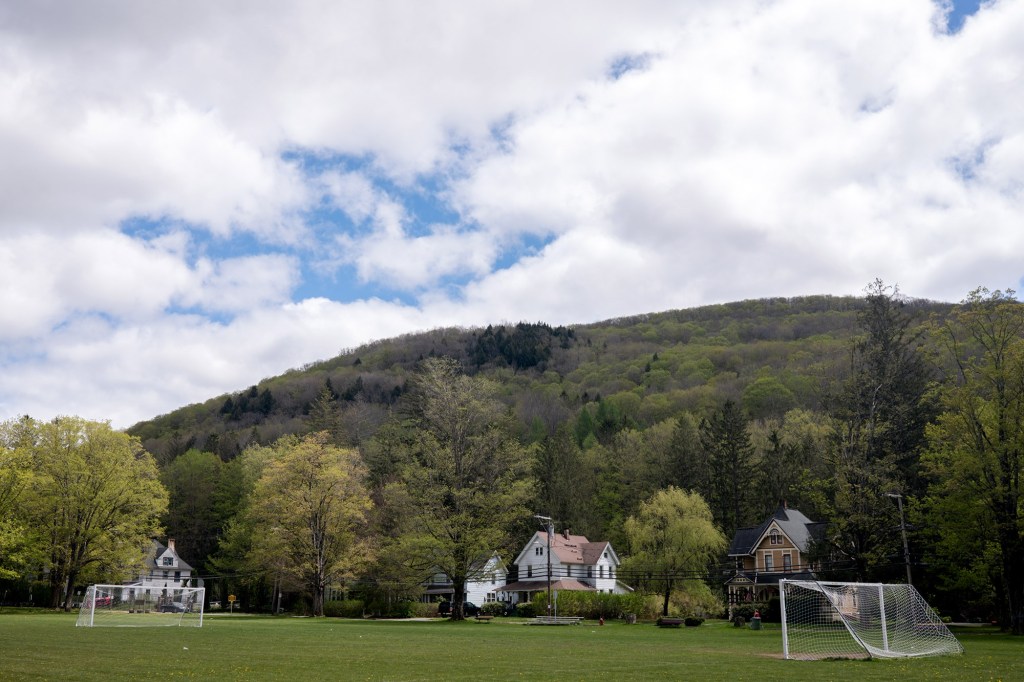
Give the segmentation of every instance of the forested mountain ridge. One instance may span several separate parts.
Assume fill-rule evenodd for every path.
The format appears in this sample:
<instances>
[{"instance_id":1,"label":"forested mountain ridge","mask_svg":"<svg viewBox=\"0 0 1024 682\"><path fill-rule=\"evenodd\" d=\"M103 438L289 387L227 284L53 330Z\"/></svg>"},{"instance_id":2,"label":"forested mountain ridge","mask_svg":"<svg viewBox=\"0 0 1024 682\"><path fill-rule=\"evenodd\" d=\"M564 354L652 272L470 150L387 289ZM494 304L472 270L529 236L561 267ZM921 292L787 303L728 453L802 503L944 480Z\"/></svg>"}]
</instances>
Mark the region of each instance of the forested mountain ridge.
<instances>
[{"instance_id":1,"label":"forested mountain ridge","mask_svg":"<svg viewBox=\"0 0 1024 682\"><path fill-rule=\"evenodd\" d=\"M467 373L485 376L500 383L527 436L531 430L553 433L559 424L574 416L582 404L608 401L624 422L643 427L684 411L708 412L729 397L743 405L752 418L778 416L790 407L819 410L824 385L841 377L848 367L849 341L857 332L857 314L866 303L859 297L814 296L764 299L634 316L567 328L525 323L476 329L440 329L374 342L262 381L248 389L188 406L131 427L128 432L141 438L145 447L165 464L192 447L215 452L228 461L251 443L271 443L283 434L307 432L311 407L325 386L337 402L339 417L353 446L373 436L405 388L409 376L422 358L447 356L458 360ZM923 301L906 302L920 313L946 311L951 306Z\"/></svg>"},{"instance_id":2,"label":"forested mountain ridge","mask_svg":"<svg viewBox=\"0 0 1024 682\"><path fill-rule=\"evenodd\" d=\"M786 503L827 526L808 557L821 578L883 582L912 579L933 605L959 618L997 619L1018 635L1024 633L1024 308L1012 292L977 290L956 306L909 299L877 279L862 298L829 296L760 300L638 316L570 327L523 323L475 329L441 329L380 341L132 427L119 451L108 425L66 420L45 423L26 418L2 424L0 446L12 464L0 479L0 511L21 510L9 521L23 531L42 523L21 499L53 502L27 482L90 466L70 462L60 444L71 441L91 458L93 444L152 463L139 477L159 476L168 498L149 509L191 563L220 586L264 609L283 593L311 598L314 614L323 610L327 584L354 589L380 612L418 596L423 578L441 568L457 585L469 576L473 561L492 552L512 558L536 529L536 513L557 520L557 527L610 542L630 561L637 561L637 517L653 499L693 499L692 513L714 524L712 548ZM710 600L737 567L721 554L706 570L665 580L701 577ZM13 546L0 556L0 568L14 576L60 551L29 552ZM641 590L666 595L637 564L620 574ZM68 564L67 574L86 576L124 572L124 566ZM55 536L34 538L30 548L65 545ZM907 530L909 553L904 552L900 529Z\"/></svg>"}]
</instances>

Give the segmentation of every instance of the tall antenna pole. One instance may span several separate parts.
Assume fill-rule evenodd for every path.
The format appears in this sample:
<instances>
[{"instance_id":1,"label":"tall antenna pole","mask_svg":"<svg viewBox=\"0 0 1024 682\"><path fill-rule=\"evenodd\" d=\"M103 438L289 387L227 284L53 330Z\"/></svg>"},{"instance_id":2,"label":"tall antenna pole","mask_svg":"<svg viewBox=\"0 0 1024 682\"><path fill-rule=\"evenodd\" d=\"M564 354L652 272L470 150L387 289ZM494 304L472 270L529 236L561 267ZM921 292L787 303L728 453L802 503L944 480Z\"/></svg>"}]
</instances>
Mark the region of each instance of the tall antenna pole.
<instances>
[{"instance_id":1,"label":"tall antenna pole","mask_svg":"<svg viewBox=\"0 0 1024 682\"><path fill-rule=\"evenodd\" d=\"M541 521L545 522L545 528L547 540L547 616L552 615L552 593L551 588L552 576L551 553L551 548L553 529L553 521L551 517L536 515L534 517Z\"/></svg>"},{"instance_id":2,"label":"tall antenna pole","mask_svg":"<svg viewBox=\"0 0 1024 682\"><path fill-rule=\"evenodd\" d=\"M900 527L901 531L905 565L908 585L912 585L910 558L902 500L903 496L898 493L886 493L886 496L897 500L900 519Z\"/></svg>"}]
</instances>

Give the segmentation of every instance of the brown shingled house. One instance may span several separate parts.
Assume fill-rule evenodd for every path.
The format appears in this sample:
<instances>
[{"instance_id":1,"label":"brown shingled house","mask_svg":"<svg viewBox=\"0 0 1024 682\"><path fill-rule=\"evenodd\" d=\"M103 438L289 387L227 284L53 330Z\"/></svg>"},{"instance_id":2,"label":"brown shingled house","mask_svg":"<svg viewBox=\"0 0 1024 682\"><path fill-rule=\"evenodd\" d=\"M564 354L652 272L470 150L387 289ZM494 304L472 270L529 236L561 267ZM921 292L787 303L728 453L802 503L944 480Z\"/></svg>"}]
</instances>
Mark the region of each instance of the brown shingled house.
<instances>
[{"instance_id":1,"label":"brown shingled house","mask_svg":"<svg viewBox=\"0 0 1024 682\"><path fill-rule=\"evenodd\" d=\"M824 537L825 523L812 521L796 509L790 509L783 503L773 514L757 526L738 529L728 551L729 558L736 562L735 572L726 583L730 615L734 605L753 602L766 602L778 594L779 579L817 579L814 572L817 568L810 558L810 546Z\"/></svg>"}]
</instances>

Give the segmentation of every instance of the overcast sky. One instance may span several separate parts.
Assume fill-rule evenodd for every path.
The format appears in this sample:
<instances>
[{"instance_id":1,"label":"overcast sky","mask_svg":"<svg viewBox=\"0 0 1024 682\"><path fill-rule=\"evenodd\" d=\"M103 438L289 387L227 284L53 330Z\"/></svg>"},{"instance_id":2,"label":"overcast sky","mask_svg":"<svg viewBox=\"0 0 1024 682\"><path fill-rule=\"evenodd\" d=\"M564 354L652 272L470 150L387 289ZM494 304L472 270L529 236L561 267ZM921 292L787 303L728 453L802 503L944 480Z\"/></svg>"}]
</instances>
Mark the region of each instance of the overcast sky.
<instances>
[{"instance_id":1,"label":"overcast sky","mask_svg":"<svg viewBox=\"0 0 1024 682\"><path fill-rule=\"evenodd\" d=\"M374 340L441 326L536 321L564 324L752 298L816 294L857 295L877 276L912 296L957 302L976 286L1018 288L1024 269L1024 0L946 4L931 0L859 0L403 1L177 2L0 0L0 418L74 414L124 427Z\"/></svg>"}]
</instances>

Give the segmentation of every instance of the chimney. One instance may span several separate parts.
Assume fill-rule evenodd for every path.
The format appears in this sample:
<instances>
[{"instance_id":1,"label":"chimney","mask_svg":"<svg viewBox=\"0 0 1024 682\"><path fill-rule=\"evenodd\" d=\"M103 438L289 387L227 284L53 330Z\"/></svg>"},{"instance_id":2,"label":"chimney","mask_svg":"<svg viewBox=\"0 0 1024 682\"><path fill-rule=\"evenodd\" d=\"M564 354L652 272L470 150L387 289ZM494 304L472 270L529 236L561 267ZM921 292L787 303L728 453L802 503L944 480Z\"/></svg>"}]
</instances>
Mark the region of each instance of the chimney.
<instances>
[{"instance_id":1,"label":"chimney","mask_svg":"<svg viewBox=\"0 0 1024 682\"><path fill-rule=\"evenodd\" d=\"M172 538L168 538L167 545L169 550L174 551L175 551L175 540Z\"/></svg>"}]
</instances>

